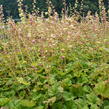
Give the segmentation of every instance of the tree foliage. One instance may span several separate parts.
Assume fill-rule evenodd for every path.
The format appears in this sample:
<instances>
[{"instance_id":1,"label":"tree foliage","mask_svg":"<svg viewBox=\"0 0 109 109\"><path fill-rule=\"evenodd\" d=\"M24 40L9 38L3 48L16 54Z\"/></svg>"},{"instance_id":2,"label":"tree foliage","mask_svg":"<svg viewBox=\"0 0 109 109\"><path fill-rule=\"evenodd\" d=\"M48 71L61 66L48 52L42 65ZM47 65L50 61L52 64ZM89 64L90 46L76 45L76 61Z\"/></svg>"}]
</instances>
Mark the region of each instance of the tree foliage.
<instances>
[{"instance_id":1,"label":"tree foliage","mask_svg":"<svg viewBox=\"0 0 109 109\"><path fill-rule=\"evenodd\" d=\"M52 4L53 7L52 8L59 14L61 14L63 9L66 10L67 10L68 14L71 15L74 13L74 9L77 9L75 10L83 15L86 15L88 11L90 11L94 14L95 12L99 12L99 0L50 0ZM17 0L0 0L0 4L3 5L4 9L4 15L7 16L13 16L14 18L18 18L18 5ZM49 9L48 8L49 5L47 0L36 0L34 4L36 6L36 10L37 10L40 12L38 13L45 12ZM33 8L33 1L31 0L24 0L23 2L24 6L24 10L25 8L27 12L32 12ZM107 12L109 8L109 1L107 0L103 0L103 5L105 6L106 10Z\"/></svg>"}]
</instances>

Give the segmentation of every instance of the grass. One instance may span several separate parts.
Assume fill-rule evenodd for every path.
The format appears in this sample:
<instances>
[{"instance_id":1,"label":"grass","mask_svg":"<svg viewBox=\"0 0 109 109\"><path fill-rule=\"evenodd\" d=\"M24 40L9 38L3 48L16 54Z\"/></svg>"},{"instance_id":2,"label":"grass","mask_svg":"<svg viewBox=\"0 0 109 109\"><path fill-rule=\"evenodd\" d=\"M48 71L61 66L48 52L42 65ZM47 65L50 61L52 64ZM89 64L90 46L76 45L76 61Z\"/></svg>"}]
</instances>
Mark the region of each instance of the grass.
<instances>
[{"instance_id":1,"label":"grass","mask_svg":"<svg viewBox=\"0 0 109 109\"><path fill-rule=\"evenodd\" d=\"M98 17L88 16L83 20L81 22L77 22L76 17L65 17L60 20L55 17L51 17L47 19L40 17L31 16L24 21L16 23L12 20L10 20L5 24L1 22L0 26L7 25L8 28L4 28L0 29L0 34L6 36L0 39L0 101L0 106L9 109L108 109L109 107L109 45L109 22L99 23Z\"/></svg>"}]
</instances>

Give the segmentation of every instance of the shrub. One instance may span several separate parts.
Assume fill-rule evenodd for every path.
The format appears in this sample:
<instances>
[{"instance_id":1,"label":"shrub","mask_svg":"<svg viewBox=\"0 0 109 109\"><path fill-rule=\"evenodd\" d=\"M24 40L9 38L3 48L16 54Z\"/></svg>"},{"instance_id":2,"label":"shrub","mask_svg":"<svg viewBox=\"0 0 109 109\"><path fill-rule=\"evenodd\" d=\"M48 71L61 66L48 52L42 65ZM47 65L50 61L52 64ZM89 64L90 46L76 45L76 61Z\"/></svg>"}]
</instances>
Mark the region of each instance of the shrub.
<instances>
[{"instance_id":1,"label":"shrub","mask_svg":"<svg viewBox=\"0 0 109 109\"><path fill-rule=\"evenodd\" d=\"M109 105L108 99L109 97L108 91L109 71L109 35L109 22L100 23L97 17L87 16L85 22L83 19L80 23L76 21L77 17L65 17L60 20L55 17L50 17L46 19L29 15L29 18L17 23L10 19L7 23L8 28L1 29L0 33L6 35L8 37L0 39L0 101L0 106L9 109L90 109L108 109Z\"/></svg>"}]
</instances>

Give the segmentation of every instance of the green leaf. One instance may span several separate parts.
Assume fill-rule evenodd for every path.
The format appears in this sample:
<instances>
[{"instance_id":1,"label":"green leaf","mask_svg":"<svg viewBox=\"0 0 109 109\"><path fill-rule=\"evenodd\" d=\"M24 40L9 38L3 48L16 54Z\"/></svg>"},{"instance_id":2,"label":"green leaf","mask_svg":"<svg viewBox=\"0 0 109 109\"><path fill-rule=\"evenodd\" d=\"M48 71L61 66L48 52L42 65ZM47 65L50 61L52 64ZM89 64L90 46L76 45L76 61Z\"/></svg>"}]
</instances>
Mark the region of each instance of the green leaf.
<instances>
[{"instance_id":1,"label":"green leaf","mask_svg":"<svg viewBox=\"0 0 109 109\"><path fill-rule=\"evenodd\" d=\"M104 106L104 109L109 109L109 106Z\"/></svg>"},{"instance_id":2,"label":"green leaf","mask_svg":"<svg viewBox=\"0 0 109 109\"><path fill-rule=\"evenodd\" d=\"M94 90L97 95L100 95L105 98L109 98L109 84L106 82L102 82L98 83L95 87Z\"/></svg>"},{"instance_id":3,"label":"green leaf","mask_svg":"<svg viewBox=\"0 0 109 109\"><path fill-rule=\"evenodd\" d=\"M99 109L99 108L96 104L92 104L90 109Z\"/></svg>"},{"instance_id":4,"label":"green leaf","mask_svg":"<svg viewBox=\"0 0 109 109\"><path fill-rule=\"evenodd\" d=\"M104 109L109 109L109 100L104 100L102 107Z\"/></svg>"},{"instance_id":5,"label":"green leaf","mask_svg":"<svg viewBox=\"0 0 109 109\"><path fill-rule=\"evenodd\" d=\"M73 93L68 92L64 92L63 95L63 99L64 97L65 101L69 101L74 99L73 95L71 94Z\"/></svg>"},{"instance_id":6,"label":"green leaf","mask_svg":"<svg viewBox=\"0 0 109 109\"><path fill-rule=\"evenodd\" d=\"M30 83L25 80L21 77L18 77L16 78L19 83L26 85L30 85Z\"/></svg>"},{"instance_id":7,"label":"green leaf","mask_svg":"<svg viewBox=\"0 0 109 109\"><path fill-rule=\"evenodd\" d=\"M56 99L56 97L51 97L53 98L50 98L46 101L43 102L47 104L51 103L55 103Z\"/></svg>"},{"instance_id":8,"label":"green leaf","mask_svg":"<svg viewBox=\"0 0 109 109\"><path fill-rule=\"evenodd\" d=\"M73 100L65 102L65 104L67 107L67 109L78 109L77 105L75 104ZM84 107L84 109L85 109L85 108Z\"/></svg>"},{"instance_id":9,"label":"green leaf","mask_svg":"<svg viewBox=\"0 0 109 109\"><path fill-rule=\"evenodd\" d=\"M35 108L33 109L44 109L44 106L39 106Z\"/></svg>"},{"instance_id":10,"label":"green leaf","mask_svg":"<svg viewBox=\"0 0 109 109\"><path fill-rule=\"evenodd\" d=\"M0 98L0 106L5 106L8 102L9 104L10 99L8 98Z\"/></svg>"},{"instance_id":11,"label":"green leaf","mask_svg":"<svg viewBox=\"0 0 109 109\"><path fill-rule=\"evenodd\" d=\"M87 104L87 100L85 99L80 98L78 99L77 99L74 101L78 108L76 109L89 109Z\"/></svg>"},{"instance_id":12,"label":"green leaf","mask_svg":"<svg viewBox=\"0 0 109 109\"><path fill-rule=\"evenodd\" d=\"M99 104L97 105L101 104L100 99L93 93L91 93L87 95L88 102L92 104L92 103L95 104Z\"/></svg>"},{"instance_id":13,"label":"green leaf","mask_svg":"<svg viewBox=\"0 0 109 109\"><path fill-rule=\"evenodd\" d=\"M31 101L29 100L24 99L20 101L20 105L24 106L25 107L29 107L27 108L31 107L30 108L35 106L37 104L33 101Z\"/></svg>"},{"instance_id":14,"label":"green leaf","mask_svg":"<svg viewBox=\"0 0 109 109\"><path fill-rule=\"evenodd\" d=\"M52 109L63 109L63 105L62 102L59 101L59 102L53 104Z\"/></svg>"}]
</instances>

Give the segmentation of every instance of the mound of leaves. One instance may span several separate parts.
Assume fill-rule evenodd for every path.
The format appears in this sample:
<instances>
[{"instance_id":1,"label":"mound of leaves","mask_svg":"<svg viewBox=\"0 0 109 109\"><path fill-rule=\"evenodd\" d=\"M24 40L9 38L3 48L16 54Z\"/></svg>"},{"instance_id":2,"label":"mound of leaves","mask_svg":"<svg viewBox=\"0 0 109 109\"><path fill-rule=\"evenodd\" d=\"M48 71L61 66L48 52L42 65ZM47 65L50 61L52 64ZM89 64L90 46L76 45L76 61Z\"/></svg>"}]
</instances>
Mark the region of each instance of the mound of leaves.
<instances>
[{"instance_id":1,"label":"mound of leaves","mask_svg":"<svg viewBox=\"0 0 109 109\"><path fill-rule=\"evenodd\" d=\"M56 24L52 22L47 22L47 24L41 23L40 22L40 26L37 21L35 26L33 25L34 29L30 24L23 24L17 25L12 22L13 27L6 31L10 37L7 39L0 39L0 107L4 107L4 109L109 109L109 46L108 44L109 40L107 36L109 35L107 31L101 35L97 29L94 33L92 32L94 26L90 26L92 29L87 28L88 24L87 25L85 23L80 25L75 23L74 27L70 26L64 22L64 27L59 24L60 28L55 28ZM26 37L28 31L32 32L27 35L37 35L34 37ZM72 20L67 19L66 22L71 22ZM100 27L103 32L104 32L104 29ZM70 37L69 34L74 35ZM24 29L18 29L22 27ZM83 30L84 25L86 26ZM68 28L65 26L68 25ZM34 27L39 26L36 28ZM62 36L59 35L62 34Z\"/></svg>"}]
</instances>

